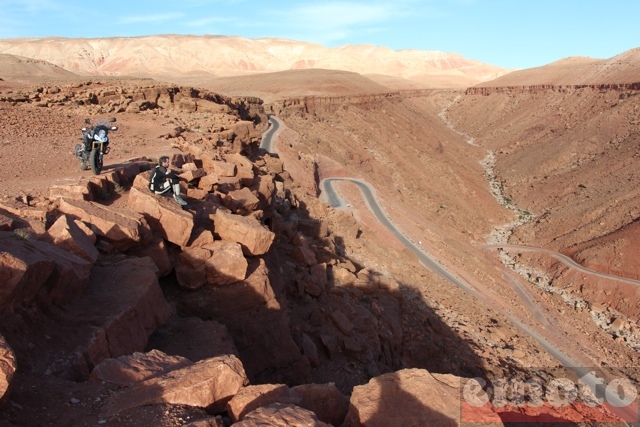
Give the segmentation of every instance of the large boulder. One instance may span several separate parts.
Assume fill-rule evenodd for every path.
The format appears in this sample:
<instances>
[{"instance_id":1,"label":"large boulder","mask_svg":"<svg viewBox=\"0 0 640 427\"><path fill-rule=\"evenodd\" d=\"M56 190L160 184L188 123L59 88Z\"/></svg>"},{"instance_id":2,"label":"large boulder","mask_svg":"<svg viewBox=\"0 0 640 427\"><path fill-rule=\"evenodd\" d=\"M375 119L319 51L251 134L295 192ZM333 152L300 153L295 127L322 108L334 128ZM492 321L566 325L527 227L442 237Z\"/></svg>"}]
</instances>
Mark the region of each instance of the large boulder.
<instances>
[{"instance_id":1,"label":"large boulder","mask_svg":"<svg viewBox=\"0 0 640 427\"><path fill-rule=\"evenodd\" d=\"M217 184L219 180L218 175L212 172L200 178L198 184L198 188L208 192L211 192L215 190L215 184Z\"/></svg>"},{"instance_id":2,"label":"large boulder","mask_svg":"<svg viewBox=\"0 0 640 427\"><path fill-rule=\"evenodd\" d=\"M229 163L222 161L211 160L207 162L206 167L203 161L203 166L207 168L207 172L211 171L211 172L215 173L218 177L234 177L236 173L236 167L233 163Z\"/></svg>"},{"instance_id":3,"label":"large boulder","mask_svg":"<svg viewBox=\"0 0 640 427\"><path fill-rule=\"evenodd\" d=\"M242 249L238 243L218 240L198 247L185 248L179 255L176 267L176 276L179 284L185 288L196 289L206 284L215 285L228 285L244 279L246 275L248 263L243 254Z\"/></svg>"},{"instance_id":4,"label":"large boulder","mask_svg":"<svg viewBox=\"0 0 640 427\"><path fill-rule=\"evenodd\" d=\"M89 186L89 181L82 181L74 184L54 184L49 187L49 198L53 200L61 198L67 199L84 200L93 200L94 198Z\"/></svg>"},{"instance_id":5,"label":"large boulder","mask_svg":"<svg viewBox=\"0 0 640 427\"><path fill-rule=\"evenodd\" d=\"M256 193L260 202L258 208L262 210L266 210L266 208L272 205L274 197L276 192L276 188L272 177L269 175L260 175L255 177L254 182L250 189Z\"/></svg>"},{"instance_id":6,"label":"large boulder","mask_svg":"<svg viewBox=\"0 0 640 427\"><path fill-rule=\"evenodd\" d=\"M389 425L389 421L393 419L393 424L407 427L440 426L456 426L461 424L461 405L460 400L462 379L450 374L433 374L423 369L406 369L393 373L385 374L370 380L368 384L354 387L351 397L349 411L342 427L373 427Z\"/></svg>"},{"instance_id":7,"label":"large boulder","mask_svg":"<svg viewBox=\"0 0 640 427\"><path fill-rule=\"evenodd\" d=\"M99 256L98 250L95 248L94 243L91 239L79 225L79 221L74 221L65 215L61 215L41 238L41 239L64 249L94 264Z\"/></svg>"},{"instance_id":8,"label":"large boulder","mask_svg":"<svg viewBox=\"0 0 640 427\"><path fill-rule=\"evenodd\" d=\"M91 225L96 234L109 243L115 248L121 251L129 249L141 243L147 243L151 236L150 231L146 222L141 215L134 212L120 210L89 201L60 199L59 210L74 219L78 219Z\"/></svg>"},{"instance_id":9,"label":"large boulder","mask_svg":"<svg viewBox=\"0 0 640 427\"><path fill-rule=\"evenodd\" d=\"M129 194L128 203L133 210L142 214L153 230L161 234L163 238L179 246L186 246L194 226L194 220L192 215L188 212L181 209L172 199L157 195L151 193L148 189L140 190L138 182L145 179L140 174L134 182L134 187L132 187Z\"/></svg>"},{"instance_id":10,"label":"large boulder","mask_svg":"<svg viewBox=\"0 0 640 427\"><path fill-rule=\"evenodd\" d=\"M241 183L246 186L251 186L254 182L255 175L253 171L253 165L249 159L237 153L227 158L227 161L232 163L236 165L236 172L235 176L240 179Z\"/></svg>"},{"instance_id":11,"label":"large boulder","mask_svg":"<svg viewBox=\"0 0 640 427\"><path fill-rule=\"evenodd\" d=\"M0 312L13 309L16 304L29 303L39 294L43 299L60 304L65 302L80 294L89 284L89 280L92 264L77 256L46 242L30 240L12 232L0 232L0 298Z\"/></svg>"},{"instance_id":12,"label":"large boulder","mask_svg":"<svg viewBox=\"0 0 640 427\"><path fill-rule=\"evenodd\" d=\"M222 204L235 213L246 214L256 210L260 200L255 196L249 188L244 187L239 190L229 191L225 196L221 198Z\"/></svg>"},{"instance_id":13,"label":"large boulder","mask_svg":"<svg viewBox=\"0 0 640 427\"><path fill-rule=\"evenodd\" d=\"M70 306L69 310L93 320L92 324L101 324L105 331L107 340L105 349L109 357L115 358L124 355L131 354L136 351L144 351L149 337L154 330L168 320L170 313L170 308L161 291L157 277L157 269L151 258L128 258L113 264L103 264L94 268L91 275L92 282L85 295Z\"/></svg>"},{"instance_id":14,"label":"large boulder","mask_svg":"<svg viewBox=\"0 0 640 427\"><path fill-rule=\"evenodd\" d=\"M261 407L269 405L278 402L285 402L290 399L289 392L289 387L283 384L263 384L259 385L251 385L239 390L237 394L227 403L227 412L232 422L237 422L243 420L247 414Z\"/></svg>"},{"instance_id":15,"label":"large boulder","mask_svg":"<svg viewBox=\"0 0 640 427\"><path fill-rule=\"evenodd\" d=\"M162 376L138 383L111 396L103 407L103 416L112 416L129 409L155 403L163 403L196 406L210 409L214 413L224 408L226 404L248 381L241 362L236 356L228 355L204 360L178 370L172 371Z\"/></svg>"},{"instance_id":16,"label":"large boulder","mask_svg":"<svg viewBox=\"0 0 640 427\"><path fill-rule=\"evenodd\" d=\"M341 425L347 413L349 403L347 398L340 392L334 384L308 384L290 388L282 384L267 384L263 385L255 385L246 387L239 391L227 405L227 412L233 422L242 421L247 414L261 407L276 403L293 404L313 412L319 420L335 426Z\"/></svg>"},{"instance_id":17,"label":"large boulder","mask_svg":"<svg viewBox=\"0 0 640 427\"><path fill-rule=\"evenodd\" d=\"M214 216L214 223L215 233L223 240L234 241L240 244L245 254L252 256L265 254L270 248L275 236L275 234L262 225L257 219L228 213L222 210L218 210Z\"/></svg>"}]
</instances>

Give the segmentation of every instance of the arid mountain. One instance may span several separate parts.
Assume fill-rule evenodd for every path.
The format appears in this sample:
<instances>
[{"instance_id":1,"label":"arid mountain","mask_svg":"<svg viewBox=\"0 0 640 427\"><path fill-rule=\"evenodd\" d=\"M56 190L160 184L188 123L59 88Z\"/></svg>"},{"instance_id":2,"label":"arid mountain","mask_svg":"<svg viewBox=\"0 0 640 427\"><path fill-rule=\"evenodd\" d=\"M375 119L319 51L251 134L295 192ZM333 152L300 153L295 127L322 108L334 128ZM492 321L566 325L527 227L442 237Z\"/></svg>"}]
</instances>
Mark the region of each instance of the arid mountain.
<instances>
[{"instance_id":1,"label":"arid mountain","mask_svg":"<svg viewBox=\"0 0 640 427\"><path fill-rule=\"evenodd\" d=\"M49 62L72 72L83 75L93 75L153 77L196 77L202 80L213 77L233 76L301 69L328 69L350 71L362 74L376 74L398 77L417 82L426 87L449 87L453 84L464 87L495 78L506 73L504 69L465 58L455 53L411 50L396 51L383 47L363 45L328 48L315 44L275 38L255 39L221 36L199 36L160 35L132 38L77 39L55 38L31 39L0 39L0 53L13 54Z\"/></svg>"},{"instance_id":2,"label":"arid mountain","mask_svg":"<svg viewBox=\"0 0 640 427\"><path fill-rule=\"evenodd\" d=\"M491 81L477 84L481 87L532 86L553 85L553 86L607 84L627 84L640 82L640 48L635 48L608 59L598 59L582 57L572 57L563 59L544 66L523 70L515 71Z\"/></svg>"}]
</instances>

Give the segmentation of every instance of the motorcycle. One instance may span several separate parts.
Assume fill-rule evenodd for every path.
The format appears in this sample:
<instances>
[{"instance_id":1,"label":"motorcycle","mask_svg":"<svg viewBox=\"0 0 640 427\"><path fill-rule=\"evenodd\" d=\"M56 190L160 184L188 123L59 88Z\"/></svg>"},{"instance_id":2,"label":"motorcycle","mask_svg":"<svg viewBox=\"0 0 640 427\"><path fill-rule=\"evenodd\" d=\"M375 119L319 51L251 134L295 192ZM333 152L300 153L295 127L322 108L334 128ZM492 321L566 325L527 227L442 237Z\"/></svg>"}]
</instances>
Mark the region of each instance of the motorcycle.
<instances>
[{"instance_id":1,"label":"motorcycle","mask_svg":"<svg viewBox=\"0 0 640 427\"><path fill-rule=\"evenodd\" d=\"M114 123L117 119L112 117L106 121L103 119L97 119L93 125L90 119L85 119L86 126L82 128L82 144L76 144L75 149L75 154L80 160L80 170L86 170L90 167L93 173L96 175L100 174L103 164L103 156L110 151L108 132L117 130L118 126L110 126L109 123Z\"/></svg>"}]
</instances>

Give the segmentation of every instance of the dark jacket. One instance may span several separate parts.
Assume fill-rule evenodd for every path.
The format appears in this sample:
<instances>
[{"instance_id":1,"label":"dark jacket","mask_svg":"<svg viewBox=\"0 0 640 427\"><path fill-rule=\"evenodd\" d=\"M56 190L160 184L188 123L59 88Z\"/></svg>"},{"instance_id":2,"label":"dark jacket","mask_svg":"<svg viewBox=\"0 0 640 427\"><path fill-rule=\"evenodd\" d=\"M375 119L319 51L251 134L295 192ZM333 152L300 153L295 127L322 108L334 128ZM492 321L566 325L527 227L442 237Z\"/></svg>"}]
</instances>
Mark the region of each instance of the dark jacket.
<instances>
[{"instance_id":1,"label":"dark jacket","mask_svg":"<svg viewBox=\"0 0 640 427\"><path fill-rule=\"evenodd\" d=\"M151 174L150 178L149 187L151 191L162 191L162 185L167 179L171 180L172 185L173 184L178 182L178 177L172 172L168 171L165 167L159 165L154 168Z\"/></svg>"}]
</instances>

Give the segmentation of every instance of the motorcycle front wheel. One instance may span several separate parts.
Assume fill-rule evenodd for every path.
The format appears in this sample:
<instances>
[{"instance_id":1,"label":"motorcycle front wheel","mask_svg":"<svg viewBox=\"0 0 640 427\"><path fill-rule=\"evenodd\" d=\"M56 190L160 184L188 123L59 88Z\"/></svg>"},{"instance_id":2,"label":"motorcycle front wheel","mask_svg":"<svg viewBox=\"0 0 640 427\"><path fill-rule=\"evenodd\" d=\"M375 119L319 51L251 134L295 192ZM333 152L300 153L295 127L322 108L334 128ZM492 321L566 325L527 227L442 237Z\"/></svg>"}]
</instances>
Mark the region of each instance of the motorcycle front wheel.
<instances>
[{"instance_id":1,"label":"motorcycle front wheel","mask_svg":"<svg viewBox=\"0 0 640 427\"><path fill-rule=\"evenodd\" d=\"M102 162L102 157L99 148L97 148L92 150L90 156L89 161L92 171L95 175L99 175L101 171L103 165Z\"/></svg>"}]
</instances>

